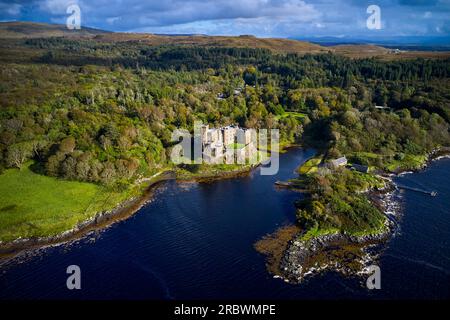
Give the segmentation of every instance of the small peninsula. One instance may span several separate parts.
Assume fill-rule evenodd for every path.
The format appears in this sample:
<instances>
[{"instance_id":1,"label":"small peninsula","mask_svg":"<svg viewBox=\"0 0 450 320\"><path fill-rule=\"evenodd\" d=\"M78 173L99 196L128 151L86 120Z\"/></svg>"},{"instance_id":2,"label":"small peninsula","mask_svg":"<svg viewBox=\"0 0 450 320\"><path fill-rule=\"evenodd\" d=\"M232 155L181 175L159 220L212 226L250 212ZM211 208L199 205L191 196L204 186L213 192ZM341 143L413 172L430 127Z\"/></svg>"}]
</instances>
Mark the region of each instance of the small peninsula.
<instances>
[{"instance_id":1,"label":"small peninsula","mask_svg":"<svg viewBox=\"0 0 450 320\"><path fill-rule=\"evenodd\" d=\"M174 179L204 181L247 174L256 165L245 162L238 165L223 163L221 155L250 153L259 157L258 152L247 140L229 140L228 132L238 129L278 129L280 149L296 144L317 149L317 155L298 168L298 175L286 184L303 193L295 204L297 224L282 236L295 234L295 240L276 246L288 253L293 245L339 235L351 239L375 239L389 233L389 220L373 198L374 192L383 193L391 188L389 181L381 176L406 170L420 169L431 154L450 146L450 101L449 92L450 60L448 52L399 52L366 46L326 47L296 40L235 37L148 36L143 34L118 34L91 29L55 36L55 26L41 24L39 36L29 37L34 24L1 22L0 41L1 86L0 92L0 247L8 251L12 244L29 242L40 245L43 239L61 239L98 222L104 228L117 212L122 218L127 217L148 199L147 195L163 181ZM196 122L202 122L210 141L204 141L203 148L210 151L212 163L194 164L174 164L170 158L175 145L171 134L179 128L192 133Z\"/></svg>"}]
</instances>

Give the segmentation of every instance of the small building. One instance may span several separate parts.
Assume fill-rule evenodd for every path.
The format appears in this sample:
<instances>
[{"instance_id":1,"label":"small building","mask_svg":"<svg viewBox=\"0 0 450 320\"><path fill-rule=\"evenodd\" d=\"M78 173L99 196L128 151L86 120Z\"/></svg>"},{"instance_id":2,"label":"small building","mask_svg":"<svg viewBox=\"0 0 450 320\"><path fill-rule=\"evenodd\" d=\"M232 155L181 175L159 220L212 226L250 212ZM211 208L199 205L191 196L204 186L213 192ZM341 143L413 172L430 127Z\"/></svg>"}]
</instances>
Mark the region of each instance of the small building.
<instances>
[{"instance_id":1,"label":"small building","mask_svg":"<svg viewBox=\"0 0 450 320\"><path fill-rule=\"evenodd\" d=\"M347 158L345 156L337 159L335 159L330 161L330 165L335 168L340 167L346 166L348 162Z\"/></svg>"},{"instance_id":2,"label":"small building","mask_svg":"<svg viewBox=\"0 0 450 320\"><path fill-rule=\"evenodd\" d=\"M402 51L403 53L403 51L397 48L395 49L393 49L388 52L395 54L400 54Z\"/></svg>"},{"instance_id":3,"label":"small building","mask_svg":"<svg viewBox=\"0 0 450 320\"><path fill-rule=\"evenodd\" d=\"M369 166L357 164L353 164L352 167L352 169L357 171L360 172L365 173L369 173Z\"/></svg>"},{"instance_id":4,"label":"small building","mask_svg":"<svg viewBox=\"0 0 450 320\"><path fill-rule=\"evenodd\" d=\"M218 94L217 95L217 99L220 100L226 99L226 95L224 93L220 93Z\"/></svg>"}]
</instances>

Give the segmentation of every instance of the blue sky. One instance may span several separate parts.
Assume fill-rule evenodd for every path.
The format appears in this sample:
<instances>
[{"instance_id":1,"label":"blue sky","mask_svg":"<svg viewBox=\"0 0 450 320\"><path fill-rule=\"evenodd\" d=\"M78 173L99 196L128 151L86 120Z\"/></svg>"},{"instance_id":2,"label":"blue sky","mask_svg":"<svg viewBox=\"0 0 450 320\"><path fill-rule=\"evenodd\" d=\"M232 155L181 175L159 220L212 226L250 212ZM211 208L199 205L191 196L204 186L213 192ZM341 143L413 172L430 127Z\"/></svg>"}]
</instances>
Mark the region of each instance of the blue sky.
<instances>
[{"instance_id":1,"label":"blue sky","mask_svg":"<svg viewBox=\"0 0 450 320\"><path fill-rule=\"evenodd\" d=\"M81 10L82 25L115 31L125 31L159 33L189 33L217 35L228 35L251 34L263 37L291 37L296 38L321 36L370 38L400 36L450 36L450 0L384 0L374 1L338 0L202 0L30 0L0 0L0 21L20 20L56 23L65 23L67 17L66 10L70 4L78 4ZM374 4L381 8L381 30L369 30L365 24L369 15L366 11L368 6Z\"/></svg>"}]
</instances>

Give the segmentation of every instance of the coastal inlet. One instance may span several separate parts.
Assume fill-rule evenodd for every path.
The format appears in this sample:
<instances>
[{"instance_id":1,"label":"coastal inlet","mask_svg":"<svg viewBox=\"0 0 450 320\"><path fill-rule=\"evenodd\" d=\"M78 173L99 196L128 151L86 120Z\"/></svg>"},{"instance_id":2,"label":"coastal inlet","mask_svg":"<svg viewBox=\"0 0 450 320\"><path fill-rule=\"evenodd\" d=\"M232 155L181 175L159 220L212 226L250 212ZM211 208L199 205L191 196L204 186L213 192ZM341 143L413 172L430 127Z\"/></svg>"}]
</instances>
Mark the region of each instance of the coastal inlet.
<instances>
[{"instance_id":1,"label":"coastal inlet","mask_svg":"<svg viewBox=\"0 0 450 320\"><path fill-rule=\"evenodd\" d=\"M368 290L356 277L345 277L333 271L320 273L297 285L283 282L266 271L266 258L254 249L255 242L285 225L292 225L295 220L294 201L302 197L302 193L276 188L275 181L285 181L296 175L294 171L301 163L314 156L315 150L291 149L280 156L280 172L274 176L260 176L257 168L250 175L207 183L178 183L174 181L165 182L155 193L154 198L129 219L117 223L99 233L90 235L71 244L47 248L16 259L0 267L0 298L5 299L82 299L199 299L207 297L211 299L268 298L278 299L403 298L449 298L450 243L450 218L448 207L450 200L450 160L445 159L432 163L425 171L394 178L399 183L418 187L418 183L439 193L434 197L407 190L400 191L400 203L403 209L399 232L394 236L378 259L381 270L381 290ZM82 290L66 290L66 267L74 264L80 266L82 274Z\"/></svg>"}]
</instances>

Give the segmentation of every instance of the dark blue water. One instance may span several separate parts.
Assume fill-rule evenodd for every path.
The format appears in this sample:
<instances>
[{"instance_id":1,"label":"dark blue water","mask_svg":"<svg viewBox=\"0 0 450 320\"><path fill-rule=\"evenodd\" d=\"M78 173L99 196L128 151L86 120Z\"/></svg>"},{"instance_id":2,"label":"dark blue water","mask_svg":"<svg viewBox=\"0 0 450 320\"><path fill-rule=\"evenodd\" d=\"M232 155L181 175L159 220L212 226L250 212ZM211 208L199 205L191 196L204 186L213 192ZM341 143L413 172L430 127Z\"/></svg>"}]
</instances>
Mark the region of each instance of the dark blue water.
<instances>
[{"instance_id":1,"label":"dark blue water","mask_svg":"<svg viewBox=\"0 0 450 320\"><path fill-rule=\"evenodd\" d=\"M403 184L420 183L429 188L439 191L439 196L435 198L408 191L402 195L405 213L401 223L401 231L390 243L380 261L382 289L377 291L366 290L360 279L346 278L332 272L311 278L301 285L292 285L271 277L266 271L264 258L253 249L253 244L264 235L295 219L293 201L301 195L292 191L275 189L273 183L294 176L293 170L314 152L296 149L280 156L280 172L275 176L261 176L257 169L248 177L203 184L179 184L169 181L158 192L154 199L128 220L116 224L97 235L93 235L72 244L45 249L0 268L0 298L51 299L63 298L84 299L173 299L256 298L295 299L340 298L449 298L450 270L450 186L450 159L437 162L424 172L399 178ZM82 275L82 289L71 291L66 288L66 267L73 264L80 266Z\"/></svg>"}]
</instances>

